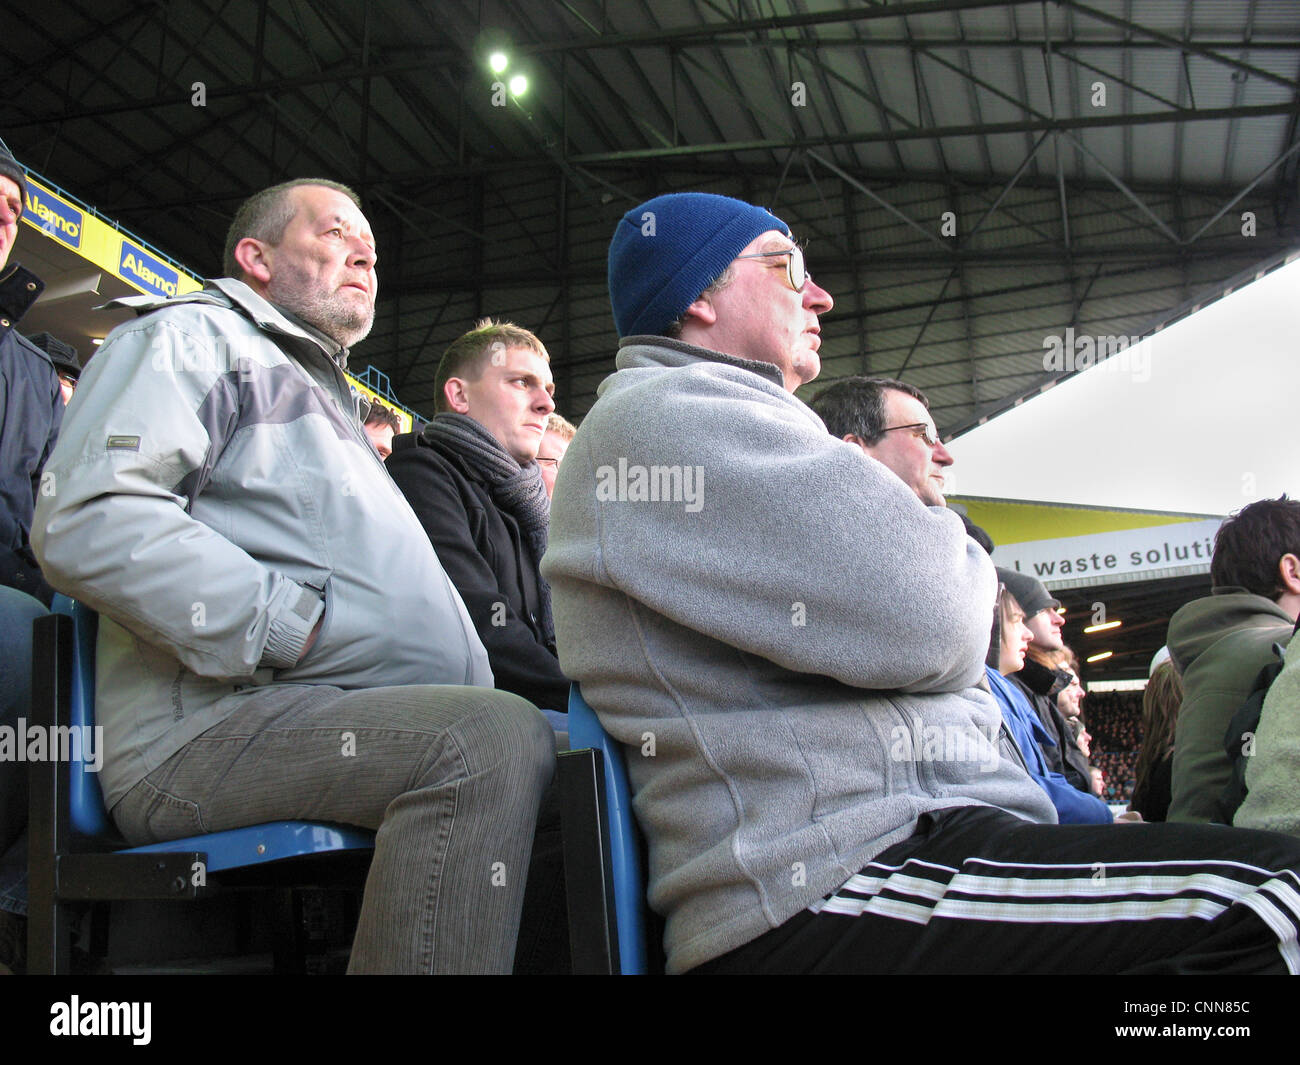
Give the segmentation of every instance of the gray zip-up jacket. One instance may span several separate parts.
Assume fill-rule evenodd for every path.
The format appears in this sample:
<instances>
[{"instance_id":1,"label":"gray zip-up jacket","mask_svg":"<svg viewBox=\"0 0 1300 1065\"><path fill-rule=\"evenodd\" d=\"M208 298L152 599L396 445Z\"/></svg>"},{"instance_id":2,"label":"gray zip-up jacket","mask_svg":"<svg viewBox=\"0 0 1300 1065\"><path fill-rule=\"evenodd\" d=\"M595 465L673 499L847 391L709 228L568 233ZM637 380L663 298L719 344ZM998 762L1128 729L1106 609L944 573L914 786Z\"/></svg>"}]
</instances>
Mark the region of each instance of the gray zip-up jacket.
<instances>
[{"instance_id":1,"label":"gray zip-up jacket","mask_svg":"<svg viewBox=\"0 0 1300 1065\"><path fill-rule=\"evenodd\" d=\"M616 366L565 455L555 491L543 574L550 582L561 667L578 682L608 731L627 747L635 810L649 843L649 903L665 917L669 972L685 971L755 939L840 886L878 853L911 835L926 811L973 804L996 806L1032 821L1054 824L1057 816L1002 734L999 707L981 683L997 587L992 564L950 510L926 507L891 471L833 436L806 405L783 390L777 369L656 337L623 339Z\"/></svg>"},{"instance_id":2,"label":"gray zip-up jacket","mask_svg":"<svg viewBox=\"0 0 1300 1065\"><path fill-rule=\"evenodd\" d=\"M52 585L101 612L97 656L97 722L104 726L105 763L100 780L109 806L189 741L234 712L244 691L266 684L326 684L348 689L408 684L493 685L486 654L424 531L360 427L343 368L347 352L323 334L282 312L239 281L221 278L195 294L168 300L141 297L120 301L143 315L115 329L86 368L66 415L62 435L45 468L31 542ZM301 662L302 648L323 611L319 637Z\"/></svg>"}]
</instances>

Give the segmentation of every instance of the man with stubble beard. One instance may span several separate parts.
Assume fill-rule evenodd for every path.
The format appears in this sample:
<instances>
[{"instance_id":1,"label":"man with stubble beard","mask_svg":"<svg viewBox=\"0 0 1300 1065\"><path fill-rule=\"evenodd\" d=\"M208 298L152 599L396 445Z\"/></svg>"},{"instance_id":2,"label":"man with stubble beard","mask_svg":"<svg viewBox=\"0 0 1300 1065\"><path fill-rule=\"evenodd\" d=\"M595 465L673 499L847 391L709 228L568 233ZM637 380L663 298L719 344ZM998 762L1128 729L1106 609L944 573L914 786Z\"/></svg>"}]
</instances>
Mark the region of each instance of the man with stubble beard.
<instances>
[{"instance_id":1,"label":"man with stubble beard","mask_svg":"<svg viewBox=\"0 0 1300 1065\"><path fill-rule=\"evenodd\" d=\"M141 317L114 330L88 368L47 470L55 492L40 501L32 542L52 585L100 611L96 705L106 752L101 778L106 803L128 842L141 844L283 819L331 820L379 830L350 963L352 972L510 972L539 797L553 774L554 737L536 708L517 696L494 690L485 650L425 534L364 434L344 371L349 348L370 332L377 290L375 241L355 193L336 183L313 179L285 183L253 196L237 213L226 242L224 277L185 297L124 299Z\"/></svg>"}]
</instances>

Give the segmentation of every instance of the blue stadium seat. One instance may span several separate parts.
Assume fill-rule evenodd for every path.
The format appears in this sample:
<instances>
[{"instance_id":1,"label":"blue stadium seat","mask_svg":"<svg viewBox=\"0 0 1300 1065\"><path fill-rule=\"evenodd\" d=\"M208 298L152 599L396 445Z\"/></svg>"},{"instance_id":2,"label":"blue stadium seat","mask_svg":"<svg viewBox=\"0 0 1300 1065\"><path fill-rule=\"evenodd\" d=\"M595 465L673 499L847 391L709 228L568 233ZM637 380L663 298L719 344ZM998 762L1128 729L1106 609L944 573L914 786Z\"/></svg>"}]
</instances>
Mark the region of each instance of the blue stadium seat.
<instances>
[{"instance_id":1,"label":"blue stadium seat","mask_svg":"<svg viewBox=\"0 0 1300 1065\"><path fill-rule=\"evenodd\" d=\"M646 902L641 836L633 815L623 748L606 734L575 683L569 700L569 751L559 755L559 772L563 809L564 849L574 973L644 974L651 970L646 935L652 923Z\"/></svg>"},{"instance_id":2,"label":"blue stadium seat","mask_svg":"<svg viewBox=\"0 0 1300 1065\"><path fill-rule=\"evenodd\" d=\"M70 903L133 899L196 899L207 893L207 875L311 856L373 849L374 833L357 827L305 822L275 822L126 849L104 805L97 775L86 763L81 743L69 744L69 759L31 763L28 964L30 973L64 972L69 964ZM56 728L69 725L78 732L94 726L94 665L98 615L85 606L61 595L55 597L51 615L35 621L32 720L57 735Z\"/></svg>"}]
</instances>

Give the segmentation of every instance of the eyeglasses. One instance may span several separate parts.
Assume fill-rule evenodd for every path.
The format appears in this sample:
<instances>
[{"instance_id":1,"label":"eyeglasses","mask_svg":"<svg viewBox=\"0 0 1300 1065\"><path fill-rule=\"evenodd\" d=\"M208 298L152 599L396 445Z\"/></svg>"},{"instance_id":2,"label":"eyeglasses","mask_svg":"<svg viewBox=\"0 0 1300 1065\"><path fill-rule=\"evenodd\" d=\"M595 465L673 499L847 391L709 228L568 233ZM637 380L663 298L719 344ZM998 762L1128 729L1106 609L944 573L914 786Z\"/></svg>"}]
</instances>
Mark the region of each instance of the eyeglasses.
<instances>
[{"instance_id":1,"label":"eyeglasses","mask_svg":"<svg viewBox=\"0 0 1300 1065\"><path fill-rule=\"evenodd\" d=\"M910 424L884 428L881 433L898 430L912 430L914 434L922 439L930 448L939 444L939 437L935 428L929 423L914 423Z\"/></svg>"},{"instance_id":2,"label":"eyeglasses","mask_svg":"<svg viewBox=\"0 0 1300 1065\"><path fill-rule=\"evenodd\" d=\"M791 248L737 256L736 259L752 259L788 255L787 268L787 277L792 288L797 292L801 293L810 277L806 271L805 262L802 249L796 245Z\"/></svg>"},{"instance_id":3,"label":"eyeglasses","mask_svg":"<svg viewBox=\"0 0 1300 1065\"><path fill-rule=\"evenodd\" d=\"M540 455L536 457L536 462L541 465L554 466L558 466L561 460L557 457L544 457Z\"/></svg>"}]
</instances>

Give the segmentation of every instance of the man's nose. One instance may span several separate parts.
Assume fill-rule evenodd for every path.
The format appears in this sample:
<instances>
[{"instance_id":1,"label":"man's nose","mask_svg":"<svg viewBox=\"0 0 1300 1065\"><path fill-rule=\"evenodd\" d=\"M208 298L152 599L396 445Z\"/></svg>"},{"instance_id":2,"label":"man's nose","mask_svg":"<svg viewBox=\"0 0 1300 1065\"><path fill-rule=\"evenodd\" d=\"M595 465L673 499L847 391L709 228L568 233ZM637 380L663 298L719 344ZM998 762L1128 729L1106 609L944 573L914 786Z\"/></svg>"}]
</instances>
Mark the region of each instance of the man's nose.
<instances>
[{"instance_id":1,"label":"man's nose","mask_svg":"<svg viewBox=\"0 0 1300 1065\"><path fill-rule=\"evenodd\" d=\"M942 442L937 442L932 450L932 459L934 463L942 467L950 466L954 463L954 459L948 451Z\"/></svg>"},{"instance_id":2,"label":"man's nose","mask_svg":"<svg viewBox=\"0 0 1300 1065\"><path fill-rule=\"evenodd\" d=\"M534 406L548 414L555 410L555 404L552 395L544 389L540 388L537 390L538 396Z\"/></svg>"},{"instance_id":3,"label":"man's nose","mask_svg":"<svg viewBox=\"0 0 1300 1065\"><path fill-rule=\"evenodd\" d=\"M377 252L374 247L358 237L353 239L350 255L350 262L354 265L364 266L373 269L377 262Z\"/></svg>"},{"instance_id":4,"label":"man's nose","mask_svg":"<svg viewBox=\"0 0 1300 1065\"><path fill-rule=\"evenodd\" d=\"M829 293L816 284L809 275L806 281L803 296L803 307L819 314L827 313L833 306L833 300Z\"/></svg>"}]
</instances>

